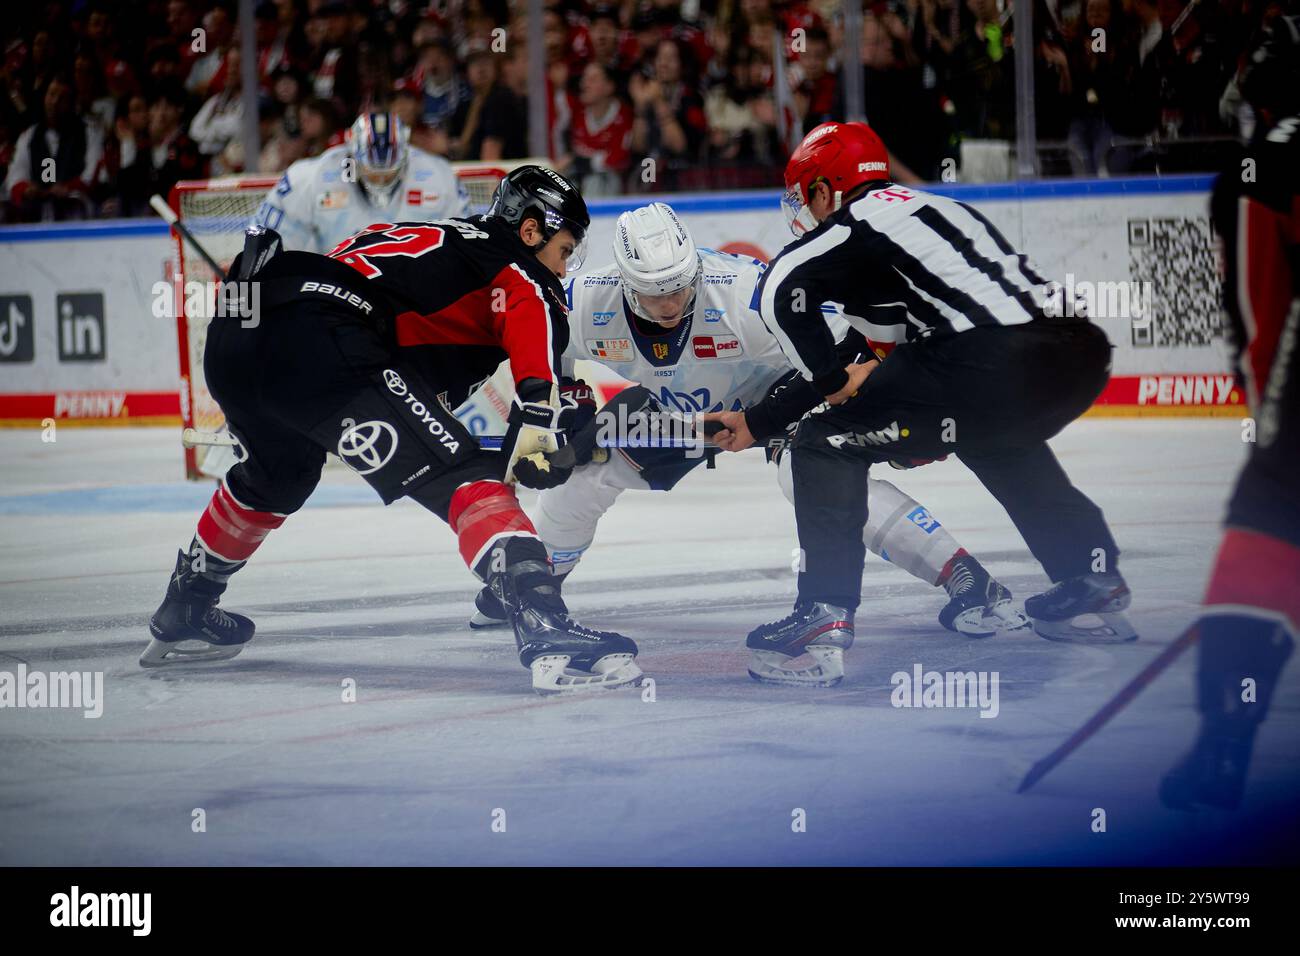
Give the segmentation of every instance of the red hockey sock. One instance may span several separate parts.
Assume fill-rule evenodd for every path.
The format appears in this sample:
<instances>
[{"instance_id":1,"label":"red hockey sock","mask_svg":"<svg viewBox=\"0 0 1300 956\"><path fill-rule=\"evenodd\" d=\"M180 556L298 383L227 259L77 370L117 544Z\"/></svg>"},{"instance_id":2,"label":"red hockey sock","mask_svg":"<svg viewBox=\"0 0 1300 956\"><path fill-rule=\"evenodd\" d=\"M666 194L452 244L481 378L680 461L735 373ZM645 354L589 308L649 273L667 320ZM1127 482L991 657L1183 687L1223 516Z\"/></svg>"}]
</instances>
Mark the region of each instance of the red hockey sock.
<instances>
[{"instance_id":1,"label":"red hockey sock","mask_svg":"<svg viewBox=\"0 0 1300 956\"><path fill-rule=\"evenodd\" d=\"M449 524L458 537L458 548L468 567L473 571L494 541L502 537L521 534L536 537L536 530L519 505L513 488L499 481L483 480L460 486L452 495L448 517Z\"/></svg>"},{"instance_id":2,"label":"red hockey sock","mask_svg":"<svg viewBox=\"0 0 1300 956\"><path fill-rule=\"evenodd\" d=\"M967 556L968 552L963 548L959 548L948 560L944 565L937 580L935 582L935 586L945 586L953 572L955 563L961 558Z\"/></svg>"},{"instance_id":3,"label":"red hockey sock","mask_svg":"<svg viewBox=\"0 0 1300 956\"><path fill-rule=\"evenodd\" d=\"M1270 611L1288 617L1292 631L1300 628L1300 589L1296 586L1300 578L1300 547L1260 532L1246 529L1228 528L1224 534L1204 600L1206 607L1229 606Z\"/></svg>"},{"instance_id":4,"label":"red hockey sock","mask_svg":"<svg viewBox=\"0 0 1300 956\"><path fill-rule=\"evenodd\" d=\"M231 562L242 562L250 557L270 531L281 526L285 520L285 515L253 510L239 503L231 494L223 481L215 492L198 524L197 536L204 548L218 558Z\"/></svg>"}]
</instances>

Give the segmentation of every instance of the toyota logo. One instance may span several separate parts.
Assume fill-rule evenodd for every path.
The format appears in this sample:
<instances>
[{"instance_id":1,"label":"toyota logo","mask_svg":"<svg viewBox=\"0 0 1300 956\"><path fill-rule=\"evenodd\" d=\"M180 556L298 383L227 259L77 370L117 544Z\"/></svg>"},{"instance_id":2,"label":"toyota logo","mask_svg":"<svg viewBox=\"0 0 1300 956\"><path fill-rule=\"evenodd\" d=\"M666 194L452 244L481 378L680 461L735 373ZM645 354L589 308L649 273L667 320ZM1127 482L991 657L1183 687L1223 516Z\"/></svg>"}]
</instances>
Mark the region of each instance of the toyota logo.
<instances>
[{"instance_id":1,"label":"toyota logo","mask_svg":"<svg viewBox=\"0 0 1300 956\"><path fill-rule=\"evenodd\" d=\"M386 384L389 390L395 394L401 396L406 394L408 390L407 385L397 372L390 369L384 369L383 376Z\"/></svg>"},{"instance_id":2,"label":"toyota logo","mask_svg":"<svg viewBox=\"0 0 1300 956\"><path fill-rule=\"evenodd\" d=\"M395 429L388 423L381 421L368 421L351 427L344 431L339 440L337 451L339 458L360 475L367 475L380 469L392 458L396 451L398 440Z\"/></svg>"}]
</instances>

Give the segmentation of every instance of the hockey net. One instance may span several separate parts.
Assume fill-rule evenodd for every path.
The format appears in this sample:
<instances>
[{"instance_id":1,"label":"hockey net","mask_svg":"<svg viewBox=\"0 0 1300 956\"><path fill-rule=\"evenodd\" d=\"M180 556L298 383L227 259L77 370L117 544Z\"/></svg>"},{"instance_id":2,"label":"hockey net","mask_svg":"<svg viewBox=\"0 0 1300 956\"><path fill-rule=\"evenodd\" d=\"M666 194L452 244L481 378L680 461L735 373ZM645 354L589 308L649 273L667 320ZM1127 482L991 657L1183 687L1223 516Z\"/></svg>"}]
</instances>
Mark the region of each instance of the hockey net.
<instances>
[{"instance_id":1,"label":"hockey net","mask_svg":"<svg viewBox=\"0 0 1300 956\"><path fill-rule=\"evenodd\" d=\"M176 269L172 277L175 292L180 374L180 409L184 427L203 432L218 432L224 423L224 416L207 388L203 372L203 358L207 327L215 309L219 278L198 253L173 231L177 247ZM243 247L245 227L252 221L267 192L278 183L279 176L234 176L217 179L182 181L172 189L168 202L183 224L225 271ZM484 213L498 182L511 169L525 161L497 163L456 163L452 165L470 197L469 214ZM214 472L203 465L215 449L202 445L184 449L186 476L196 480Z\"/></svg>"}]
</instances>

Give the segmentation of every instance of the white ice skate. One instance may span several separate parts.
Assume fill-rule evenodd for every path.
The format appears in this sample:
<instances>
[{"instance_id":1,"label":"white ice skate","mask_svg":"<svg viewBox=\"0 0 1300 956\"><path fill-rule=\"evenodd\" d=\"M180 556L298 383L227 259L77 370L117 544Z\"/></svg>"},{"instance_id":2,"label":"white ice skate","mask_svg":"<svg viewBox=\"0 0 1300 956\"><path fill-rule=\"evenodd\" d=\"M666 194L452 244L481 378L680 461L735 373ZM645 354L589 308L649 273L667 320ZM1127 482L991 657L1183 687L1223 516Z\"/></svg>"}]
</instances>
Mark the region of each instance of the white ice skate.
<instances>
[{"instance_id":1,"label":"white ice skate","mask_svg":"<svg viewBox=\"0 0 1300 956\"><path fill-rule=\"evenodd\" d=\"M789 617L758 627L748 635L746 643L752 652L748 673L753 679L761 682L787 685L830 687L840 683L845 675L842 652L852 645L854 635L852 615L844 608L816 602L798 602Z\"/></svg>"},{"instance_id":2,"label":"white ice skate","mask_svg":"<svg viewBox=\"0 0 1300 956\"><path fill-rule=\"evenodd\" d=\"M1059 582L1045 593L1028 598L1025 602L1025 610L1039 636L1055 641L1095 644L1110 644L1134 641L1139 637L1123 612L1131 602L1131 595L1126 583L1118 573L1091 573Z\"/></svg>"}]
</instances>

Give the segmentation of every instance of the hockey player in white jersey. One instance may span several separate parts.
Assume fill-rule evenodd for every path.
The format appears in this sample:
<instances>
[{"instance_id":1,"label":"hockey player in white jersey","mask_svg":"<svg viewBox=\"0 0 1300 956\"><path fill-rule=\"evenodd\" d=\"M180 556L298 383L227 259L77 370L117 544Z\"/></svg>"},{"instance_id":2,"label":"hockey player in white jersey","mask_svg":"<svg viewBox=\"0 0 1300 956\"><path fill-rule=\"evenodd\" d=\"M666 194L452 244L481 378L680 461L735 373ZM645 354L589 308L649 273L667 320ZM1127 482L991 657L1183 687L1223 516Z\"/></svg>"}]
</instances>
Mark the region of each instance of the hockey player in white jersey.
<instances>
[{"instance_id":1,"label":"hockey player in white jersey","mask_svg":"<svg viewBox=\"0 0 1300 956\"><path fill-rule=\"evenodd\" d=\"M442 219L466 215L469 198L448 161L408 145L409 130L395 114L378 112L362 114L351 127L345 143L326 150L319 156L294 162L267 196L256 214L255 223L280 233L286 249L326 254L342 241L374 223Z\"/></svg>"},{"instance_id":2,"label":"hockey player in white jersey","mask_svg":"<svg viewBox=\"0 0 1300 956\"><path fill-rule=\"evenodd\" d=\"M698 248L669 205L655 203L621 215L614 238L615 265L566 281L571 331L565 361L594 360L649 391L638 403L650 409L689 413L738 410L787 387L799 389L798 377L758 314L757 288L765 266L760 260ZM944 627L977 638L1028 624L1023 615L1011 608L1011 592L993 580L924 507L887 481L872 479L869 486L871 520L863 536L868 548L930 584L945 587L951 599L939 615ZM566 484L541 493L533 518L559 579L570 573L593 542L598 521L624 490L669 490L705 458L669 448L625 448L577 469ZM505 624L505 614L489 591L479 594L471 627ZM778 463L780 488L792 501L791 458L777 443L768 453ZM869 347L860 336L848 349ZM854 335L840 319L841 336Z\"/></svg>"}]
</instances>

